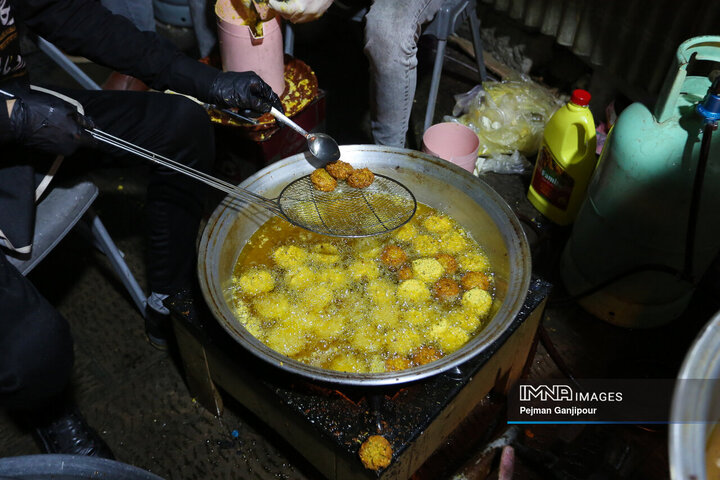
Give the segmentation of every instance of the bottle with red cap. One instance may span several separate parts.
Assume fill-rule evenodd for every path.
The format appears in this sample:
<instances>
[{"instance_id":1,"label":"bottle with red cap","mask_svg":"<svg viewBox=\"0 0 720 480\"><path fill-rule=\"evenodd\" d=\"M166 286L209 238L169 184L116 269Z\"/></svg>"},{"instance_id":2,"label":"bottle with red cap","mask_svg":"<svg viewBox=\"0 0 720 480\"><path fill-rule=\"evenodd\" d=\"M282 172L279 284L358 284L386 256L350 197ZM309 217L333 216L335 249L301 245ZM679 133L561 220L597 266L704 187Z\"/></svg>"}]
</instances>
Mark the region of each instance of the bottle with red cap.
<instances>
[{"instance_id":1,"label":"bottle with red cap","mask_svg":"<svg viewBox=\"0 0 720 480\"><path fill-rule=\"evenodd\" d=\"M539 151L528 193L528 198L535 208L550 220L559 225L568 225L573 222L586 195L588 184L597 163L596 148L596 131L593 117L588 106L591 97L588 91L577 89L572 92L571 100L552 115L545 127L542 144Z\"/></svg>"}]
</instances>

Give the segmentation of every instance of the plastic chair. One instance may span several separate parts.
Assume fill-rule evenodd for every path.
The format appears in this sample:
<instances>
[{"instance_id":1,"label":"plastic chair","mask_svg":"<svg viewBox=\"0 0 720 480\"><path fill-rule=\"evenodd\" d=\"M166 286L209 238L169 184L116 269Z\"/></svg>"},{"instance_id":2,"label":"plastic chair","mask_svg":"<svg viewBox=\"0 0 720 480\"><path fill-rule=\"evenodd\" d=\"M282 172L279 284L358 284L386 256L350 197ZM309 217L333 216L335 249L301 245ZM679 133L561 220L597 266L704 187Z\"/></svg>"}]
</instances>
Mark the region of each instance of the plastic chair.
<instances>
[{"instance_id":1,"label":"plastic chair","mask_svg":"<svg viewBox=\"0 0 720 480\"><path fill-rule=\"evenodd\" d=\"M133 301L143 316L145 315L146 298L141 288L124 260L123 255L112 240L100 219L93 211L91 206L98 194L98 187L89 181L82 181L70 186L54 186L38 204L36 210L36 222L31 255L20 255L13 252L4 251L9 261L24 275L28 275L81 220L89 229L94 244L108 259L111 265L128 291Z\"/></svg>"},{"instance_id":2,"label":"plastic chair","mask_svg":"<svg viewBox=\"0 0 720 480\"><path fill-rule=\"evenodd\" d=\"M480 35L480 26L477 16L475 0L446 0L434 18L424 31L422 35L433 35L438 41L424 123L424 131L428 129L432 124L440 81L448 37L455 32L459 20L464 19L469 20L476 62L481 83L487 80L487 76L483 56L482 41Z\"/></svg>"}]
</instances>

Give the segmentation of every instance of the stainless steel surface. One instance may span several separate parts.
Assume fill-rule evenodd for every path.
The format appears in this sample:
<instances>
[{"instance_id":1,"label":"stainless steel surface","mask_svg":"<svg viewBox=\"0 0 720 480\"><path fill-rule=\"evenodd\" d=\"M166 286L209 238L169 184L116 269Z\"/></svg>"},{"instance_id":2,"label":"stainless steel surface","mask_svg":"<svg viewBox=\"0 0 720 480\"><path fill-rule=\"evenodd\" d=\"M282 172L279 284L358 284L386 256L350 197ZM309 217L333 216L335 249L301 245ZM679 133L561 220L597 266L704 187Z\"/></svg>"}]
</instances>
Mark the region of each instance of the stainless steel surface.
<instances>
[{"instance_id":1,"label":"stainless steel surface","mask_svg":"<svg viewBox=\"0 0 720 480\"><path fill-rule=\"evenodd\" d=\"M278 110L272 107L270 113L280 122L292 128L292 129L306 138L309 150L313 156L319 160L323 165L340 159L340 151L337 143L333 138L326 134L322 133L309 133Z\"/></svg>"},{"instance_id":2,"label":"stainless steel surface","mask_svg":"<svg viewBox=\"0 0 720 480\"><path fill-rule=\"evenodd\" d=\"M239 343L260 358L282 369L313 380L350 385L380 385L399 384L428 377L450 370L482 352L504 333L523 304L530 283L531 263L529 247L521 225L504 200L484 182L449 162L412 150L371 145L341 146L342 158L358 168L367 167L380 174L390 175L409 187L421 202L451 215L485 248L496 274L497 293L491 320L486 328L461 349L435 362L401 371L372 374L346 373L313 367L290 359L270 349L244 329L233 315L226 293L237 257L249 238L270 217L266 210L228 198L216 208L203 231L199 251L198 266L201 289L210 309L223 328ZM244 181L241 186L260 195L276 196L284 185L313 170L300 153L270 165Z\"/></svg>"},{"instance_id":3,"label":"stainless steel surface","mask_svg":"<svg viewBox=\"0 0 720 480\"><path fill-rule=\"evenodd\" d=\"M684 360L678 375L678 380L673 396L670 419L671 423L669 433L669 456L671 479L676 480L703 480L707 479L706 464L706 443L712 430L720 419L720 379L720 351L720 311L712 317L692 344ZM682 382L681 379L715 379L712 381L694 381ZM704 419L708 421L688 421L689 419Z\"/></svg>"}]
</instances>

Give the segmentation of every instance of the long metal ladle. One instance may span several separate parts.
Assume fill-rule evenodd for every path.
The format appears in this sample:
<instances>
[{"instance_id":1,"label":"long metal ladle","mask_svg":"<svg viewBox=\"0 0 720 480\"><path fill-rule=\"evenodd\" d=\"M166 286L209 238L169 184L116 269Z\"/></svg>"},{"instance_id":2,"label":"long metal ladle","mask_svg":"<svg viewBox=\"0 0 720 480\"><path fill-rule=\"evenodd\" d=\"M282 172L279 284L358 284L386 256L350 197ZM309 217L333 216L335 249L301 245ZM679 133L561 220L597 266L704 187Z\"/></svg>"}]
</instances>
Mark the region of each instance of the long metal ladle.
<instances>
[{"instance_id":1,"label":"long metal ladle","mask_svg":"<svg viewBox=\"0 0 720 480\"><path fill-rule=\"evenodd\" d=\"M310 153L320 161L325 164L338 160L340 157L340 151L337 142L329 135L322 133L309 133L274 107L269 112L279 121L288 126L298 133L302 135L307 139L307 143Z\"/></svg>"}]
</instances>

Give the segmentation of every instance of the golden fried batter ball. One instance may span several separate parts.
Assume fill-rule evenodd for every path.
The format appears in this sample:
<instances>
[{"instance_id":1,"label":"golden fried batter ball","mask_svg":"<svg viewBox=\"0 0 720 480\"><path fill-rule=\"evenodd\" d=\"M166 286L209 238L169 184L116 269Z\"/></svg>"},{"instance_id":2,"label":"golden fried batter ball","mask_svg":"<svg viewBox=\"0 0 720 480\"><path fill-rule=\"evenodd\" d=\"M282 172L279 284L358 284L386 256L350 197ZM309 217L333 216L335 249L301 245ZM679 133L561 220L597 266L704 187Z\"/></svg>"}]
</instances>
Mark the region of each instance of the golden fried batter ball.
<instances>
[{"instance_id":1,"label":"golden fried batter ball","mask_svg":"<svg viewBox=\"0 0 720 480\"><path fill-rule=\"evenodd\" d=\"M415 278L427 283L431 283L439 279L444 274L444 269L439 261L434 258L420 258L412 261L412 270Z\"/></svg>"},{"instance_id":2,"label":"golden fried batter ball","mask_svg":"<svg viewBox=\"0 0 720 480\"><path fill-rule=\"evenodd\" d=\"M369 186L373 183L374 179L374 174L367 168L363 168L354 170L346 179L348 185L354 188L365 188Z\"/></svg>"},{"instance_id":3,"label":"golden fried batter ball","mask_svg":"<svg viewBox=\"0 0 720 480\"><path fill-rule=\"evenodd\" d=\"M434 348L426 346L422 346L412 356L412 362L417 365L424 365L433 361L440 359L442 355L439 351Z\"/></svg>"},{"instance_id":4,"label":"golden fried batter ball","mask_svg":"<svg viewBox=\"0 0 720 480\"><path fill-rule=\"evenodd\" d=\"M433 284L432 290L435 297L441 301L446 302L452 301L457 298L460 293L460 289L457 283L453 280L449 278L442 278Z\"/></svg>"},{"instance_id":5,"label":"golden fried batter ball","mask_svg":"<svg viewBox=\"0 0 720 480\"><path fill-rule=\"evenodd\" d=\"M330 369L339 371L348 372L365 373L368 371L368 367L364 359L358 356L350 354L341 354L334 358L331 362L329 366Z\"/></svg>"},{"instance_id":6,"label":"golden fried batter ball","mask_svg":"<svg viewBox=\"0 0 720 480\"><path fill-rule=\"evenodd\" d=\"M490 262L487 256L482 253L476 252L471 252L466 254L459 258L459 263L462 269L469 271L488 271L490 268Z\"/></svg>"},{"instance_id":7,"label":"golden fried batter ball","mask_svg":"<svg viewBox=\"0 0 720 480\"><path fill-rule=\"evenodd\" d=\"M483 317L489 313L492 303L492 297L487 291L479 288L473 288L463 294L462 301L463 306L468 310L473 312L478 316Z\"/></svg>"},{"instance_id":8,"label":"golden fried batter ball","mask_svg":"<svg viewBox=\"0 0 720 480\"><path fill-rule=\"evenodd\" d=\"M333 177L338 180L345 180L354 172L354 168L348 163L340 160L329 163L325 166L325 170Z\"/></svg>"},{"instance_id":9,"label":"golden fried batter ball","mask_svg":"<svg viewBox=\"0 0 720 480\"><path fill-rule=\"evenodd\" d=\"M243 293L250 295L256 295L268 292L274 289L275 285L275 281L271 271L264 269L253 269L237 277L233 278L233 283L239 286Z\"/></svg>"},{"instance_id":10,"label":"golden fried batter ball","mask_svg":"<svg viewBox=\"0 0 720 480\"><path fill-rule=\"evenodd\" d=\"M277 265L285 269L295 268L307 262L308 256L308 252L304 249L294 245L285 245L277 247L274 252L273 250L272 257Z\"/></svg>"},{"instance_id":11,"label":"golden fried batter ball","mask_svg":"<svg viewBox=\"0 0 720 480\"><path fill-rule=\"evenodd\" d=\"M391 446L387 439L380 435L372 435L366 440L361 445L358 453L361 460L366 469L377 471L390 465L392 458L393 451Z\"/></svg>"},{"instance_id":12,"label":"golden fried batter ball","mask_svg":"<svg viewBox=\"0 0 720 480\"><path fill-rule=\"evenodd\" d=\"M412 239L412 247L416 253L422 256L433 256L439 253L440 246L435 238L429 235L418 235Z\"/></svg>"},{"instance_id":13,"label":"golden fried batter ball","mask_svg":"<svg viewBox=\"0 0 720 480\"><path fill-rule=\"evenodd\" d=\"M407 255L405 251L401 248L392 244L385 247L382 252L381 257L381 261L392 270L395 270L407 261Z\"/></svg>"},{"instance_id":14,"label":"golden fried batter ball","mask_svg":"<svg viewBox=\"0 0 720 480\"><path fill-rule=\"evenodd\" d=\"M356 261L349 265L348 270L352 279L357 281L362 280L371 280L380 276L380 270L376 262L369 260L362 259Z\"/></svg>"},{"instance_id":15,"label":"golden fried batter ball","mask_svg":"<svg viewBox=\"0 0 720 480\"><path fill-rule=\"evenodd\" d=\"M399 241L404 242L409 242L415 237L417 233L417 229L413 223L407 223L401 227L394 233L394 237Z\"/></svg>"},{"instance_id":16,"label":"golden fried batter ball","mask_svg":"<svg viewBox=\"0 0 720 480\"><path fill-rule=\"evenodd\" d=\"M491 281L490 276L482 272L472 271L466 273L461 280L462 287L466 290L470 290L474 288L479 288L485 290L490 290Z\"/></svg>"},{"instance_id":17,"label":"golden fried batter ball","mask_svg":"<svg viewBox=\"0 0 720 480\"><path fill-rule=\"evenodd\" d=\"M265 318L272 319L280 319L286 316L290 311L292 307L289 300L285 294L277 292L272 292L257 298L253 302L253 306L258 315Z\"/></svg>"},{"instance_id":18,"label":"golden fried batter ball","mask_svg":"<svg viewBox=\"0 0 720 480\"><path fill-rule=\"evenodd\" d=\"M388 358L385 362L385 367L386 371L398 371L406 369L412 366L410 360L404 357L394 357Z\"/></svg>"},{"instance_id":19,"label":"golden fried batter ball","mask_svg":"<svg viewBox=\"0 0 720 480\"><path fill-rule=\"evenodd\" d=\"M440 215L431 215L423 220L423 226L429 231L435 233L441 233L446 232L453 228L453 222L447 217Z\"/></svg>"},{"instance_id":20,"label":"golden fried batter ball","mask_svg":"<svg viewBox=\"0 0 720 480\"><path fill-rule=\"evenodd\" d=\"M457 271L458 267L457 262L454 257L448 254L444 253L440 253L435 256L435 259L438 260L443 267L446 274L453 275Z\"/></svg>"},{"instance_id":21,"label":"golden fried batter ball","mask_svg":"<svg viewBox=\"0 0 720 480\"><path fill-rule=\"evenodd\" d=\"M337 186L337 180L330 175L324 168L318 168L310 175L310 179L316 189L320 191L327 192L333 191Z\"/></svg>"},{"instance_id":22,"label":"golden fried batter ball","mask_svg":"<svg viewBox=\"0 0 720 480\"><path fill-rule=\"evenodd\" d=\"M385 345L385 349L389 354L396 355L407 355L419 345L422 343L422 336L414 330L410 328L398 328L386 332L384 339Z\"/></svg>"},{"instance_id":23,"label":"golden fried batter ball","mask_svg":"<svg viewBox=\"0 0 720 480\"><path fill-rule=\"evenodd\" d=\"M430 299L430 292L427 286L419 280L415 279L411 279L402 282L398 288L397 293L398 298L402 300L417 303L421 303Z\"/></svg>"},{"instance_id":24,"label":"golden fried batter ball","mask_svg":"<svg viewBox=\"0 0 720 480\"><path fill-rule=\"evenodd\" d=\"M316 280L316 275L307 265L301 265L292 269L288 270L284 276L284 281L287 287L291 290L303 290L315 284Z\"/></svg>"},{"instance_id":25,"label":"golden fried batter ball","mask_svg":"<svg viewBox=\"0 0 720 480\"><path fill-rule=\"evenodd\" d=\"M443 252L451 254L457 254L467 249L469 245L469 243L463 235L457 231L453 230L443 234L440 239L441 248Z\"/></svg>"},{"instance_id":26,"label":"golden fried batter ball","mask_svg":"<svg viewBox=\"0 0 720 480\"><path fill-rule=\"evenodd\" d=\"M296 355L304 348L307 342L304 336L300 335L291 325L281 324L269 330L265 342L267 346L281 354L288 356Z\"/></svg>"},{"instance_id":27,"label":"golden fried batter ball","mask_svg":"<svg viewBox=\"0 0 720 480\"><path fill-rule=\"evenodd\" d=\"M408 266L403 266L397 271L398 277L401 281L408 280L413 278L413 274L412 269Z\"/></svg>"}]
</instances>

